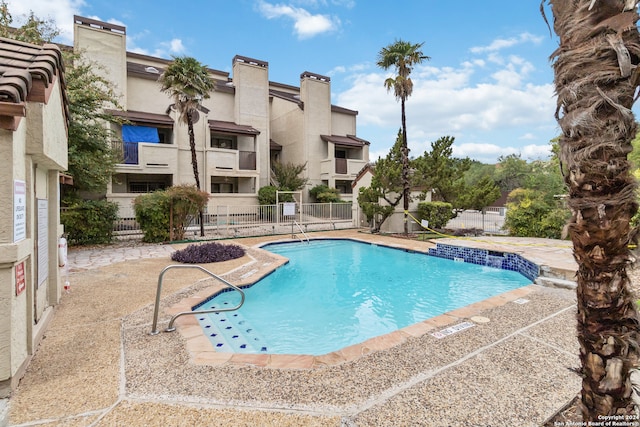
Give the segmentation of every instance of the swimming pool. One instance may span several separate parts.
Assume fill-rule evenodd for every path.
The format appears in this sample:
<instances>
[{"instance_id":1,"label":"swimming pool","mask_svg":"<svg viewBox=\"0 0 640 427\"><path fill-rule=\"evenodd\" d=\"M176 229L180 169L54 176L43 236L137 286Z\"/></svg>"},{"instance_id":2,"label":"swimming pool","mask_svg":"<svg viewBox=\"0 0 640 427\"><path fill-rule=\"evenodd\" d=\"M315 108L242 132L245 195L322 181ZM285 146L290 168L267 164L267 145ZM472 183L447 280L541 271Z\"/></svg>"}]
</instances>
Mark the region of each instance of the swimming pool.
<instances>
[{"instance_id":1,"label":"swimming pool","mask_svg":"<svg viewBox=\"0 0 640 427\"><path fill-rule=\"evenodd\" d=\"M321 355L379 336L501 293L530 284L531 280L516 272L434 257L429 255L349 240L313 240L309 243L303 242L269 244L262 248L289 258L289 262L247 289L245 302L241 310L197 316L201 325L217 351L222 352ZM223 292L198 307L198 309L218 308L236 305L240 299L236 292Z\"/></svg>"}]
</instances>

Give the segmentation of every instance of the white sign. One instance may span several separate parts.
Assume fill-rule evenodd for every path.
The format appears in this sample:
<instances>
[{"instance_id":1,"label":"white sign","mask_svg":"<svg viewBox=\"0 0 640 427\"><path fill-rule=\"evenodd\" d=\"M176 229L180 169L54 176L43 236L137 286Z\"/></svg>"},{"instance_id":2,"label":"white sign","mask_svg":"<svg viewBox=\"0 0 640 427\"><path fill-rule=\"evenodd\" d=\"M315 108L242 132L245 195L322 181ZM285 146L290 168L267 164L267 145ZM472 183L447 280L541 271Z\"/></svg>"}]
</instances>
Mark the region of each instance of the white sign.
<instances>
[{"instance_id":1,"label":"white sign","mask_svg":"<svg viewBox=\"0 0 640 427\"><path fill-rule=\"evenodd\" d=\"M38 216L37 219L38 220L37 227L38 232L37 241L38 270L37 274L38 278L38 287L47 279L49 266L48 249L48 199L37 199Z\"/></svg>"},{"instance_id":2,"label":"white sign","mask_svg":"<svg viewBox=\"0 0 640 427\"><path fill-rule=\"evenodd\" d=\"M286 216L295 216L295 208L296 204L293 202L288 202L283 204L283 215Z\"/></svg>"},{"instance_id":3,"label":"white sign","mask_svg":"<svg viewBox=\"0 0 640 427\"><path fill-rule=\"evenodd\" d=\"M26 181L16 180L14 182L14 243L26 239Z\"/></svg>"}]
</instances>

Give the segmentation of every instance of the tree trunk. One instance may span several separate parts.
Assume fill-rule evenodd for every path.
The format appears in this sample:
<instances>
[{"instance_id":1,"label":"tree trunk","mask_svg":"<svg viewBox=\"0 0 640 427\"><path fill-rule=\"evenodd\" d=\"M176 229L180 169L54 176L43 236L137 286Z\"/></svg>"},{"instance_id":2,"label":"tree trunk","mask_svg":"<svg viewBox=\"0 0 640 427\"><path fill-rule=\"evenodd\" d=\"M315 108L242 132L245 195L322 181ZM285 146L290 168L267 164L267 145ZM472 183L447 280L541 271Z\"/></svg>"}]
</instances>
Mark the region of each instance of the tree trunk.
<instances>
[{"instance_id":1,"label":"tree trunk","mask_svg":"<svg viewBox=\"0 0 640 427\"><path fill-rule=\"evenodd\" d=\"M638 14L635 5L625 12L625 0L597 0L590 11L591 0L551 0L554 20L554 29L560 40L559 48L552 54L558 104L556 116L561 129L561 164L569 192L568 203L572 213L568 226L578 267L577 278L577 332L580 349L582 382L581 405L583 419L598 421L600 415L633 414L629 371L637 366L639 356L638 341L639 324L626 270L631 258L628 246L630 238L629 222L636 210L635 182L630 173L627 155L631 150L631 141L636 133L636 124L631 110L637 85L632 73L640 52L640 38L636 25Z\"/></svg>"},{"instance_id":2,"label":"tree trunk","mask_svg":"<svg viewBox=\"0 0 640 427\"><path fill-rule=\"evenodd\" d=\"M190 147L191 155L191 159L195 182L198 189L201 190L198 167L197 157L195 143L195 138L193 124L192 112L188 111L186 114L187 118L188 131ZM200 230L200 236L203 237L205 236L204 227L204 218L203 211L202 209L199 210Z\"/></svg>"},{"instance_id":3,"label":"tree trunk","mask_svg":"<svg viewBox=\"0 0 640 427\"><path fill-rule=\"evenodd\" d=\"M402 147L401 151L402 155L402 171L403 195L403 201L404 215L403 219L405 236L408 235L408 213L410 197L409 168L409 152L408 148L406 124L405 104L405 100L403 97L401 101L402 139Z\"/></svg>"}]
</instances>

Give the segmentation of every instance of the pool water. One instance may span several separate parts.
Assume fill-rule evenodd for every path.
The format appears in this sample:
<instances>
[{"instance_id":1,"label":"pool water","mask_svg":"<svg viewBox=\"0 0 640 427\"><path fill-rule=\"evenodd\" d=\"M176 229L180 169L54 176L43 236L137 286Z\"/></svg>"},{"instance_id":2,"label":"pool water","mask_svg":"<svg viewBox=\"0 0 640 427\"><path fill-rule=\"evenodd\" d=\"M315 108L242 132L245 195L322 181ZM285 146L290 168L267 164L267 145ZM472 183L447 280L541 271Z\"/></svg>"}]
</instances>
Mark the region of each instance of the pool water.
<instances>
[{"instance_id":1,"label":"pool water","mask_svg":"<svg viewBox=\"0 0 640 427\"><path fill-rule=\"evenodd\" d=\"M247 289L245 303L239 310L198 316L201 325L218 352L322 355L379 336L444 313L529 284L531 280L516 272L439 258L424 254L348 240L313 240L309 243L303 242L270 244L262 248L287 257L289 262ZM238 292L223 292L197 309L229 307L239 304Z\"/></svg>"}]
</instances>

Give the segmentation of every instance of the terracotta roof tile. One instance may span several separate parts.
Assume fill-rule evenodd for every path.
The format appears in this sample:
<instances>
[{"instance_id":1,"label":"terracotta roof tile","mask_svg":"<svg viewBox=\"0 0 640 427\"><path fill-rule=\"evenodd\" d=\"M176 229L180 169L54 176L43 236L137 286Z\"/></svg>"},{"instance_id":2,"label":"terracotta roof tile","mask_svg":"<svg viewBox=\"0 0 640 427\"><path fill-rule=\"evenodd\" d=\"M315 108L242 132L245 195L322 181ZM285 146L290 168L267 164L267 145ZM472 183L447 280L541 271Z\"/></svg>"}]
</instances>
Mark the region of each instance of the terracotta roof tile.
<instances>
[{"instance_id":1,"label":"terracotta roof tile","mask_svg":"<svg viewBox=\"0 0 640 427\"><path fill-rule=\"evenodd\" d=\"M68 110L64 79L64 69L61 50L57 45L53 44L36 45L0 37L0 102L21 103L25 102L31 93L36 82L46 89L58 79L63 89L64 108L66 117L68 117ZM46 90L42 92L42 99L35 99L40 102L46 102Z\"/></svg>"}]
</instances>

